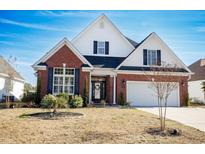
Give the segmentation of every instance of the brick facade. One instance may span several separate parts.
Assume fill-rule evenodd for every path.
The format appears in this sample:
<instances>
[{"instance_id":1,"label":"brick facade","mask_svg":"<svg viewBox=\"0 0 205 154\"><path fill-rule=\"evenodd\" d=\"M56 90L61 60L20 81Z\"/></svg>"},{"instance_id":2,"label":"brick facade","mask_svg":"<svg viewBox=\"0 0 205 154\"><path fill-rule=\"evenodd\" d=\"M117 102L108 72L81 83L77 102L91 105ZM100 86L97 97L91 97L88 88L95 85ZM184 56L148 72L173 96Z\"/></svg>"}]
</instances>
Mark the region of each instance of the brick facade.
<instances>
[{"instance_id":1,"label":"brick facade","mask_svg":"<svg viewBox=\"0 0 205 154\"><path fill-rule=\"evenodd\" d=\"M109 76L107 76L106 79L106 101L110 104L114 103L113 102L113 77Z\"/></svg>"},{"instance_id":2,"label":"brick facade","mask_svg":"<svg viewBox=\"0 0 205 154\"><path fill-rule=\"evenodd\" d=\"M87 94L88 93L89 95L90 73L88 72L83 72L81 67L83 63L65 44L63 47L46 61L47 67L48 65L47 70L39 70L37 73L41 80L41 97L42 97L48 93L48 67L63 67L63 63L65 63L66 67L73 68L79 68L80 70L80 80L79 91L80 95L83 95L83 92L86 85ZM150 81L144 75L124 74L118 74L116 78L116 100L118 103L118 99L121 92L122 92L126 100L126 81ZM179 86L180 94L180 105L183 106L185 105L185 101L187 97L188 93L188 77L180 77L179 81L179 77L173 76L172 81L175 82L179 82L180 88ZM106 76L106 101L110 104L114 103L113 102L113 77L109 76ZM156 76L155 75L155 79L158 80Z\"/></svg>"},{"instance_id":3,"label":"brick facade","mask_svg":"<svg viewBox=\"0 0 205 154\"><path fill-rule=\"evenodd\" d=\"M47 90L48 84L48 67L63 67L63 63L65 63L67 68L79 68L80 70L80 83L79 92L82 96L84 88L86 84L85 82L88 82L89 84L89 72L82 72L82 68L81 67L83 63L65 44L63 47L58 50L60 51L58 51L53 55L46 61L47 66L47 70L39 70L37 73L41 80L41 97L42 97L47 94L48 88ZM87 90L89 90L89 86L87 86Z\"/></svg>"},{"instance_id":4,"label":"brick facade","mask_svg":"<svg viewBox=\"0 0 205 154\"><path fill-rule=\"evenodd\" d=\"M148 78L147 78L143 75L124 74L118 74L117 77L117 82L116 80L117 84L116 82L117 88L116 87L117 95L116 93L117 100L116 98L117 102L120 95L121 91L123 93L125 100L126 98L126 81L149 81ZM180 106L185 106L186 99L188 95L188 77L180 77L180 80L179 77L175 76L173 76L171 80L171 81L175 82L179 82L180 100ZM160 81L158 76L158 78L157 78L156 76L154 77L156 81ZM161 81L163 81L162 79Z\"/></svg>"}]
</instances>

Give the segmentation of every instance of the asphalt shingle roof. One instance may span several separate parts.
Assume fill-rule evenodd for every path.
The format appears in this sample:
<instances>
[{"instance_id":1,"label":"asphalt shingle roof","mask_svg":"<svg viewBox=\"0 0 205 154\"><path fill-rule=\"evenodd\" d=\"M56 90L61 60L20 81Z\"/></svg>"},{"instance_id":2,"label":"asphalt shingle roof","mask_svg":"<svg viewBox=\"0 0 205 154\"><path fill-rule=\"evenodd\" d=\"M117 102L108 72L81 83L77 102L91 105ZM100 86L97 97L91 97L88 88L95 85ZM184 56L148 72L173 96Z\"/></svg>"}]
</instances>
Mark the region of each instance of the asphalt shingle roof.
<instances>
[{"instance_id":1,"label":"asphalt shingle roof","mask_svg":"<svg viewBox=\"0 0 205 154\"><path fill-rule=\"evenodd\" d=\"M194 73L191 77L190 81L203 80L205 80L205 59L201 59L197 61L190 65L188 68Z\"/></svg>"},{"instance_id":2,"label":"asphalt shingle roof","mask_svg":"<svg viewBox=\"0 0 205 154\"><path fill-rule=\"evenodd\" d=\"M152 69L150 67L146 67L134 66L122 66L118 69L121 70L136 71L151 71ZM176 69L172 71L174 72L188 72L188 71L182 68L176 68ZM161 67L154 70L159 71L163 70L164 72L169 71L171 70L168 68L161 68Z\"/></svg>"},{"instance_id":3,"label":"asphalt shingle roof","mask_svg":"<svg viewBox=\"0 0 205 154\"><path fill-rule=\"evenodd\" d=\"M89 56L85 55L84 57L95 67L100 68L115 68L127 57L114 57L98 56Z\"/></svg>"},{"instance_id":4,"label":"asphalt shingle roof","mask_svg":"<svg viewBox=\"0 0 205 154\"><path fill-rule=\"evenodd\" d=\"M10 65L1 55L0 58L0 73L6 74L7 75L12 74L13 76L13 77L24 80L24 78Z\"/></svg>"}]
</instances>

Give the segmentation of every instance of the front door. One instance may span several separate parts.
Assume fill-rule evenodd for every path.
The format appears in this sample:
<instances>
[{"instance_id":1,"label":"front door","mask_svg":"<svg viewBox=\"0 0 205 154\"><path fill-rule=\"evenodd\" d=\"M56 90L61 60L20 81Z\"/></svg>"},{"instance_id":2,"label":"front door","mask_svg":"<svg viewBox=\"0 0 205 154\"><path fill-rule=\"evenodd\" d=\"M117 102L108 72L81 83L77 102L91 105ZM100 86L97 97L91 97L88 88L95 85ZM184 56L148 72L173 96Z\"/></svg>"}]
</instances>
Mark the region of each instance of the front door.
<instances>
[{"instance_id":1,"label":"front door","mask_svg":"<svg viewBox=\"0 0 205 154\"><path fill-rule=\"evenodd\" d=\"M95 103L99 103L101 101L99 100L104 100L105 98L105 81L92 81L92 99Z\"/></svg>"}]
</instances>

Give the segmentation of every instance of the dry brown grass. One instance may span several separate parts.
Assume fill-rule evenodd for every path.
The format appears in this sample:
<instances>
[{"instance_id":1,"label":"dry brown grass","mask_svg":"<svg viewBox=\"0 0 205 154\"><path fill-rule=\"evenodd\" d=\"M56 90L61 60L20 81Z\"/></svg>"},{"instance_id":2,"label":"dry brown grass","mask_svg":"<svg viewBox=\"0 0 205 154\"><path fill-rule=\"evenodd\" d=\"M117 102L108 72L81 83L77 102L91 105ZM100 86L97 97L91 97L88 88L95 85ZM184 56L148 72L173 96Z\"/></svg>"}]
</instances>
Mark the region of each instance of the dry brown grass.
<instances>
[{"instance_id":1,"label":"dry brown grass","mask_svg":"<svg viewBox=\"0 0 205 154\"><path fill-rule=\"evenodd\" d=\"M171 128L177 128L182 130L182 136L174 137L166 136L164 137L160 136L156 136L148 134L145 130L146 128L159 126L159 122L156 116L145 112L134 109L121 109L111 108L107 109L101 108L87 108L83 109L72 109L62 110L65 111L76 112L85 114L85 117L75 118L69 118L58 120L43 120L32 118L19 118L19 116L25 113L32 113L39 112L45 110L37 109L8 109L0 110L0 143L205 143L205 133L190 127L188 127L173 121L167 121L167 126Z\"/></svg>"}]
</instances>

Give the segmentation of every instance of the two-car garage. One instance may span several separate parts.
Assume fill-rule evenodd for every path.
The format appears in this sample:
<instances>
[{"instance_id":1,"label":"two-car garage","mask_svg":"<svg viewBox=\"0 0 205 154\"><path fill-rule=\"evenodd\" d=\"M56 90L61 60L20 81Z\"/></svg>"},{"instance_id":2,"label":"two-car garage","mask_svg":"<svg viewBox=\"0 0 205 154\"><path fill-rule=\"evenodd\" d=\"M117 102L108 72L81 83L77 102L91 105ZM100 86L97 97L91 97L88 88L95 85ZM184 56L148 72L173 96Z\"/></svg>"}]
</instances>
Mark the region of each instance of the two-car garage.
<instances>
[{"instance_id":1,"label":"two-car garage","mask_svg":"<svg viewBox=\"0 0 205 154\"><path fill-rule=\"evenodd\" d=\"M157 96L154 92L150 82L138 81L127 81L127 88L126 92L127 100L130 104L132 106L142 106L151 107L158 106ZM170 106L176 107L180 106L179 91L179 85L178 88L177 88L173 91L172 92L168 98L168 102L167 105Z\"/></svg>"}]
</instances>

